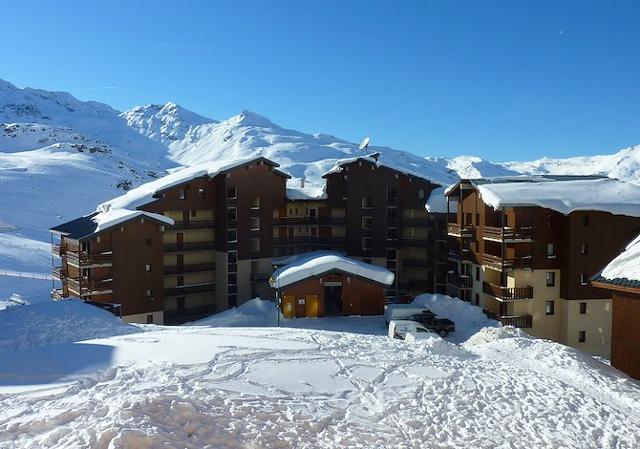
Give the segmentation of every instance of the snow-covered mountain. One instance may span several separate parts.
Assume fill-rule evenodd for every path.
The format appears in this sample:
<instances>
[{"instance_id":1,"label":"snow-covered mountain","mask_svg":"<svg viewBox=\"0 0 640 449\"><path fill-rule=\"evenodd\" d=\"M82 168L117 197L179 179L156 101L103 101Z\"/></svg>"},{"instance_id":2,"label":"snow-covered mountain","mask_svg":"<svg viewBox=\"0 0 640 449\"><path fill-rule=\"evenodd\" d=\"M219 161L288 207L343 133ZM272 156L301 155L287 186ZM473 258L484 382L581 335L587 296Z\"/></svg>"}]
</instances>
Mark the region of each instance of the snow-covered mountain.
<instances>
[{"instance_id":1,"label":"snow-covered mountain","mask_svg":"<svg viewBox=\"0 0 640 449\"><path fill-rule=\"evenodd\" d=\"M222 121L206 118L172 103L138 106L122 113L102 103L81 101L66 93L27 88L21 89L0 79L0 221L5 229L17 229L23 238L47 241L49 226L92 211L97 204L120 194L123 190L162 175L169 168L214 160L229 160L242 157L263 156L281 163L281 169L292 175L291 186L297 186L305 179L305 193L314 196L322 191L322 175L339 160L365 154L355 144L327 134L310 134L284 128L265 117L246 111ZM366 152L379 151L382 162L446 185L462 177L492 176L539 173L598 173L640 183L640 146L627 148L611 155L564 159L546 158L531 162L495 163L471 156L451 158L424 157L387 147L370 146ZM0 269L15 268L16 264L9 252L0 250Z\"/></svg>"}]
</instances>

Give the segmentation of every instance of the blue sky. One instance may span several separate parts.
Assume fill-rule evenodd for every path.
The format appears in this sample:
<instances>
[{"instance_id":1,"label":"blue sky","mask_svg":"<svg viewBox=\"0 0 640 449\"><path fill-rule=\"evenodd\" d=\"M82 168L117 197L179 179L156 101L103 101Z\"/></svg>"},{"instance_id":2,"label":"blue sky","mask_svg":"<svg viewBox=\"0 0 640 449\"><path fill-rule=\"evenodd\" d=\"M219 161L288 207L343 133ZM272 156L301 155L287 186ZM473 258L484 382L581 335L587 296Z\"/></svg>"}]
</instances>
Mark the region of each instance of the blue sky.
<instances>
[{"instance_id":1,"label":"blue sky","mask_svg":"<svg viewBox=\"0 0 640 449\"><path fill-rule=\"evenodd\" d=\"M205 116L223 120L245 108L266 116L282 126L308 132L326 132L355 142L370 134L373 143L433 156L477 155L494 160L521 160L546 156L560 157L584 154L609 153L640 142L640 2L568 1L305 1L184 1L34 2L2 1L0 77L20 86L69 91L81 99L101 101L123 110L139 104L172 101Z\"/></svg>"}]
</instances>

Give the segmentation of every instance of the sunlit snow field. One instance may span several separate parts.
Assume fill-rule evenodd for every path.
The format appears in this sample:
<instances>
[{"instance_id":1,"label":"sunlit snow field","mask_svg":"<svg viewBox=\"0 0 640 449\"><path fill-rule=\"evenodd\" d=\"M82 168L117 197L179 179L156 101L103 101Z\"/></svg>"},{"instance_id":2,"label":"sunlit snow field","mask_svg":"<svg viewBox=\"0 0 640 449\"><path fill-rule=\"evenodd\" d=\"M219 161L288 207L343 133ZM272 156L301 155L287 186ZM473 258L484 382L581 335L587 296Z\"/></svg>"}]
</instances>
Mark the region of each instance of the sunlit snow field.
<instances>
[{"instance_id":1,"label":"sunlit snow field","mask_svg":"<svg viewBox=\"0 0 640 449\"><path fill-rule=\"evenodd\" d=\"M102 310L73 301L27 306L11 306L0 312L0 447L5 448L203 448L313 448L317 447L406 448L537 448L541 447L630 448L640 445L640 384L589 356L555 343L530 338L512 328L502 328L482 315L478 308L449 297L425 295L417 299L440 315L456 320L457 330L447 342L439 337L412 343L387 339L382 317L347 317L316 319L282 320L280 329L272 302L253 300L243 306L187 326L126 325Z\"/></svg>"}]
</instances>

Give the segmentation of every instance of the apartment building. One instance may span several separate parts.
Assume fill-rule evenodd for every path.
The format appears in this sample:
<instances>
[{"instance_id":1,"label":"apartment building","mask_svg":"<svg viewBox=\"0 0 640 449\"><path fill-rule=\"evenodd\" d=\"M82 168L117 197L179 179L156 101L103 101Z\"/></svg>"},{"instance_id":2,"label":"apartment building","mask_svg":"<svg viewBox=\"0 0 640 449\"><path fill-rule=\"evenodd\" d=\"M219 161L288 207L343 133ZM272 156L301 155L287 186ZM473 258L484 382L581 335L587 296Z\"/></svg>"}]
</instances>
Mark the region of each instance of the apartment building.
<instances>
[{"instance_id":1,"label":"apartment building","mask_svg":"<svg viewBox=\"0 0 640 449\"><path fill-rule=\"evenodd\" d=\"M611 365L635 378L640 380L640 328L638 324L640 320L640 235L638 235L624 250L592 278L592 285L612 292L612 327L611 350Z\"/></svg>"},{"instance_id":2,"label":"apartment building","mask_svg":"<svg viewBox=\"0 0 640 449\"><path fill-rule=\"evenodd\" d=\"M448 286L450 294L471 302L483 308L487 314L506 324L521 328L532 335L557 341L594 354L608 356L610 351L611 325L611 293L590 285L589 280L605 263L613 258L640 229L640 187L612 179L594 176L534 176L482 179L465 179L448 188L445 193L450 208L448 228L449 244L449 263Z\"/></svg>"},{"instance_id":3,"label":"apartment building","mask_svg":"<svg viewBox=\"0 0 640 449\"><path fill-rule=\"evenodd\" d=\"M341 161L325 176L326 186L321 195L311 196L300 186L286 186L290 176L277 168L278 164L262 157L225 163L207 163L183 169L129 191L121 196L98 206L96 212L51 229L55 237L54 252L61 260L54 263L54 275L62 281L62 288L53 293L57 297L73 296L98 302L121 304L125 320L161 323L179 323L235 306L253 297L271 298L274 294L268 283L273 270L274 258L321 249L337 251L367 262L388 267L399 280L387 289L387 295L416 294L445 288L446 260L442 245L446 240L444 214L428 214L425 208L426 201L437 184L411 173L406 173L380 163L375 155ZM114 285L128 285L130 276L138 284L153 280L153 287L133 291L117 288L107 295L96 289L72 289L78 272L67 267L74 256L93 255L95 251L129 263L105 271L95 264L84 264L81 276L87 286L95 287L98 280L111 279ZM112 221L115 216L134 217L108 229L112 234L123 233L136 241L120 244L122 236L115 240L104 237L106 228L93 225ZM77 221L88 227L81 237L73 232ZM144 219L145 230L133 230Z\"/></svg>"}]
</instances>

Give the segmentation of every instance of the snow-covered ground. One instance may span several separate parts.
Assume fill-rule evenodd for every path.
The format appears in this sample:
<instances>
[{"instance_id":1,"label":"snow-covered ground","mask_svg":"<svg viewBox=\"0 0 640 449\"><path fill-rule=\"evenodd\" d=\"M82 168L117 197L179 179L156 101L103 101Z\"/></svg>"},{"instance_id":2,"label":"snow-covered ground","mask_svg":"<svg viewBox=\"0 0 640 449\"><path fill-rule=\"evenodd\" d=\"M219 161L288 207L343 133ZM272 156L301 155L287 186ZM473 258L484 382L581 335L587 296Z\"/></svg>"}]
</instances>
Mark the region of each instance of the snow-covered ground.
<instances>
[{"instance_id":1,"label":"snow-covered ground","mask_svg":"<svg viewBox=\"0 0 640 449\"><path fill-rule=\"evenodd\" d=\"M0 352L0 448L90 447L95 448L314 448L318 447L399 448L630 448L640 446L640 384L589 356L555 343L531 338L512 328L504 328L471 313L471 305L446 297L424 295L419 301L456 321L459 344L437 338L411 343L386 338L382 317L284 320L277 329L274 303L253 300L239 308L187 326L124 325L102 311L77 303L53 303L58 312L19 305L0 312L0 330L8 324L36 320L36 314L57 316L50 327L33 326L28 333L2 334L3 339L37 342L28 348ZM68 313L74 329L43 347L42 335L53 336L55 327L70 323L60 319ZM71 343L74 338L86 338L83 329L102 328L119 335Z\"/></svg>"}]
</instances>

